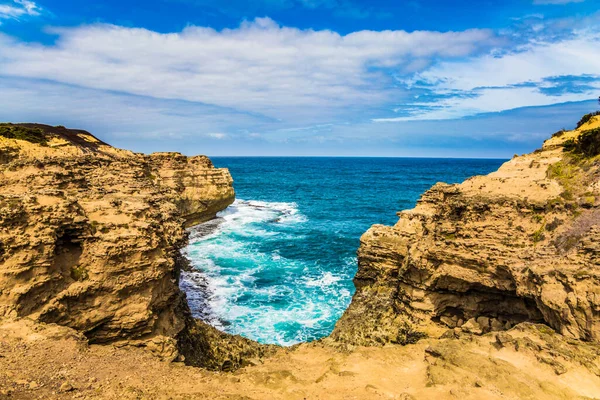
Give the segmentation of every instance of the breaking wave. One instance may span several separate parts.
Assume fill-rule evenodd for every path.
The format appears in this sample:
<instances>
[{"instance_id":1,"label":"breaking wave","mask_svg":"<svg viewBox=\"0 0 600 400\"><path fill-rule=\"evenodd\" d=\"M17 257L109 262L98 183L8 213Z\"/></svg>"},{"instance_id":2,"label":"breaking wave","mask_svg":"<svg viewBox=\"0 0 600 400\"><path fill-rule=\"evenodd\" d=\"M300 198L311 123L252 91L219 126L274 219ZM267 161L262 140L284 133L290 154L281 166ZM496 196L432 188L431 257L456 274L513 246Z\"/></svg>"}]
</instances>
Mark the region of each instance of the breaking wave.
<instances>
[{"instance_id":1,"label":"breaking wave","mask_svg":"<svg viewBox=\"0 0 600 400\"><path fill-rule=\"evenodd\" d=\"M195 316L228 333L237 334L265 343L289 345L322 337L329 334L351 299L352 289L349 284L356 260L353 256L345 260L346 265L336 271L316 258L309 257L301 250L311 246L311 240L306 231L311 229L309 219L302 214L295 203L236 200L228 209L218 214L217 219L193 228L190 235L190 242L185 252L193 267L191 271L183 272L180 285L187 294L190 306Z\"/></svg>"}]
</instances>

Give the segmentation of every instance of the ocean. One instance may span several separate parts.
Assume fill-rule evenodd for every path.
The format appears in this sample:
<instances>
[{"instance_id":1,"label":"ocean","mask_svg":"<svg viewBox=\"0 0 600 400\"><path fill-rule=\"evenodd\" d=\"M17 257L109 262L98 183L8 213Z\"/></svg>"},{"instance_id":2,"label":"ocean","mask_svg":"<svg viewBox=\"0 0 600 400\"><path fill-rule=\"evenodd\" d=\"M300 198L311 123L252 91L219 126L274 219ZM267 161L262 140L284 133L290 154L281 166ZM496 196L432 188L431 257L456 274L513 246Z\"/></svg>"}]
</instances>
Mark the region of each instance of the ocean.
<instances>
[{"instance_id":1,"label":"ocean","mask_svg":"<svg viewBox=\"0 0 600 400\"><path fill-rule=\"evenodd\" d=\"M187 295L193 314L228 333L238 334L260 342L287 345L318 339L329 335L355 293L352 279L357 269L356 253L361 235L373 224L394 225L398 219L396 213L401 210L413 208L420 195L437 182L458 183L473 175L487 174L497 169L505 160L474 159L257 157L213 157L214 166L229 168L233 177L237 201L214 220L191 229L190 242L184 252L191 261L193 271L182 273L181 286Z\"/></svg>"}]
</instances>

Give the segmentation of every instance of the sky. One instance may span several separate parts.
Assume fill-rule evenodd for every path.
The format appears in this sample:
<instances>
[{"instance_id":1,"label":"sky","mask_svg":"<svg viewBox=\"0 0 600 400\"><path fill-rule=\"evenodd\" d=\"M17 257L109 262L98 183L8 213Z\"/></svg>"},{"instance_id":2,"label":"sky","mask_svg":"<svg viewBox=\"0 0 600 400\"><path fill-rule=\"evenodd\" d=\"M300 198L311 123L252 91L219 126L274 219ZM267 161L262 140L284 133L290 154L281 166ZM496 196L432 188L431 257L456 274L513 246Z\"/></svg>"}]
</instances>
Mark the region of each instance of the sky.
<instances>
[{"instance_id":1,"label":"sky","mask_svg":"<svg viewBox=\"0 0 600 400\"><path fill-rule=\"evenodd\" d=\"M255 156L367 156L507 158L539 148L543 140L556 130L572 128L583 114L600 109L600 0L291 0L218 1L206 0L112 0L97 2L66 0L0 0L0 121L35 122L85 129L115 146L142 152L175 151L191 154Z\"/></svg>"}]
</instances>

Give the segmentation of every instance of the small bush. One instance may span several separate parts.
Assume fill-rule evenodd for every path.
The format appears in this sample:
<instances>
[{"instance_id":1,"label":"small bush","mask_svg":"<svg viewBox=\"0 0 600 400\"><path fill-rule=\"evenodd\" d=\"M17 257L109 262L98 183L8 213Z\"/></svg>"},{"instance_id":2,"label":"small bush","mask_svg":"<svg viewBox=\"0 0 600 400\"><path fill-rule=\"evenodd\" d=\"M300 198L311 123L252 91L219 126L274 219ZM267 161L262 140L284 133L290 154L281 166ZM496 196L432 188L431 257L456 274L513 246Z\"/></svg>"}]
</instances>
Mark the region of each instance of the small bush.
<instances>
[{"instance_id":1,"label":"small bush","mask_svg":"<svg viewBox=\"0 0 600 400\"><path fill-rule=\"evenodd\" d=\"M87 279L88 277L88 273L86 269L82 266L77 265L79 266L76 266L72 267L71 272L71 278L77 281L82 281Z\"/></svg>"},{"instance_id":2,"label":"small bush","mask_svg":"<svg viewBox=\"0 0 600 400\"><path fill-rule=\"evenodd\" d=\"M582 155L586 157L592 157L596 156L600 154L600 128L595 128L597 129L587 130L581 133L581 134L577 140L572 146L570 143L570 151L565 146L565 150L574 152Z\"/></svg>"},{"instance_id":3,"label":"small bush","mask_svg":"<svg viewBox=\"0 0 600 400\"><path fill-rule=\"evenodd\" d=\"M547 177L550 179L555 179L559 181L560 184L566 188L570 188L572 181L576 178L577 174L577 167L568 163L564 161L560 161L556 163L549 166L547 172Z\"/></svg>"},{"instance_id":4,"label":"small bush","mask_svg":"<svg viewBox=\"0 0 600 400\"><path fill-rule=\"evenodd\" d=\"M563 144L564 151L571 152L575 150L577 146L577 145L574 139L567 139Z\"/></svg>"},{"instance_id":5,"label":"small bush","mask_svg":"<svg viewBox=\"0 0 600 400\"><path fill-rule=\"evenodd\" d=\"M546 227L546 224L543 224L540 228L531 235L532 241L533 239L534 244L536 244L541 241L545 239L545 236L544 231Z\"/></svg>"},{"instance_id":6,"label":"small bush","mask_svg":"<svg viewBox=\"0 0 600 400\"><path fill-rule=\"evenodd\" d=\"M583 116L579 122L578 122L576 127L579 128L583 125L590 121L594 116L596 116L600 115L600 111L595 111L597 112L590 113Z\"/></svg>"},{"instance_id":7,"label":"small bush","mask_svg":"<svg viewBox=\"0 0 600 400\"><path fill-rule=\"evenodd\" d=\"M553 134L552 133L552 137L558 137L556 138L563 136L565 132L565 129L562 129L558 131Z\"/></svg>"},{"instance_id":8,"label":"small bush","mask_svg":"<svg viewBox=\"0 0 600 400\"><path fill-rule=\"evenodd\" d=\"M418 342L418 341L427 337L428 336L424 332L416 331L409 323L405 322L400 327L396 338L395 343L403 345L413 344Z\"/></svg>"},{"instance_id":9,"label":"small bush","mask_svg":"<svg viewBox=\"0 0 600 400\"><path fill-rule=\"evenodd\" d=\"M569 190L564 190L561 194L560 192L560 197L561 197L565 200L570 201L574 199L574 197L573 193Z\"/></svg>"},{"instance_id":10,"label":"small bush","mask_svg":"<svg viewBox=\"0 0 600 400\"><path fill-rule=\"evenodd\" d=\"M0 136L7 138L27 141L32 143L36 143L42 145L47 145L47 140L44 133L41 129L37 128L29 128L21 126L10 124L0 124Z\"/></svg>"}]
</instances>

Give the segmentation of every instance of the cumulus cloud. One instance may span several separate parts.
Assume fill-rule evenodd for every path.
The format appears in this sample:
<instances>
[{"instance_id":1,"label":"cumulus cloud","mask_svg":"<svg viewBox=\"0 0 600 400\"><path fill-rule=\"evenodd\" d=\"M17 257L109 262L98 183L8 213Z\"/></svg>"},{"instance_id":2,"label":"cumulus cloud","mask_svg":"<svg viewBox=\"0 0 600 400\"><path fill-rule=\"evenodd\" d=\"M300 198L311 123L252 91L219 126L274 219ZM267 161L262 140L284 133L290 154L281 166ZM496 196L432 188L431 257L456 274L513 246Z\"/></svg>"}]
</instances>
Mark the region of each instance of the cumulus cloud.
<instances>
[{"instance_id":1,"label":"cumulus cloud","mask_svg":"<svg viewBox=\"0 0 600 400\"><path fill-rule=\"evenodd\" d=\"M162 151L179 151L186 154L231 155L370 155L382 156L508 157L517 152L522 153L531 151L551 132L571 127L578 118L596 107L596 101L539 108L528 108L455 120L427 121L410 121L400 124L378 124L375 129L371 123L317 125L303 128L281 128L281 123L228 109L177 100L168 100L89 89L37 80L6 78L0 77L0 121L27 121L87 129L112 145L143 152ZM215 132L227 133L227 140L210 137Z\"/></svg>"},{"instance_id":2,"label":"cumulus cloud","mask_svg":"<svg viewBox=\"0 0 600 400\"><path fill-rule=\"evenodd\" d=\"M79 126L86 126L86 120L105 127L109 120L114 132L134 116L136 125L121 134L178 137L192 135L215 143L236 141L243 137L271 141L278 137L290 139L349 133L357 123L381 131L383 126L372 127L371 121L405 121L450 119L523 107L540 106L596 98L600 83L600 59L596 56L600 43L600 35L591 31L572 31L572 21L562 21L560 27L570 31L559 37L549 35L542 40L525 38L516 49L509 34L502 37L488 30L470 30L459 32L361 31L343 35L327 30L317 31L283 27L268 18L260 18L233 29L218 30L192 26L179 33L159 33L148 30L101 24L48 30L58 38L50 44L28 43L0 34L0 76L4 115L11 120L25 112L52 120L51 112L58 103L70 103L55 112L62 120L54 123L66 125L68 116L76 116ZM105 111L107 101L116 104Z\"/></svg>"},{"instance_id":3,"label":"cumulus cloud","mask_svg":"<svg viewBox=\"0 0 600 400\"><path fill-rule=\"evenodd\" d=\"M348 111L376 108L391 100L397 101L403 94L391 81L390 71L397 72L419 60L448 59L474 54L495 44L497 40L492 32L478 29L459 32L362 31L344 35L326 30L318 31L281 27L268 17L245 22L238 28L219 31L202 27L190 27L179 33L163 34L146 30L107 25L96 25L71 28L54 28L50 32L59 36L54 45L29 44L18 42L6 36L0 36L0 51L4 55L0 63L0 74L7 76L44 79L96 89L113 90L158 98L187 100L256 113L270 118L304 121L308 118L328 120Z\"/></svg>"},{"instance_id":4,"label":"cumulus cloud","mask_svg":"<svg viewBox=\"0 0 600 400\"><path fill-rule=\"evenodd\" d=\"M40 15L41 9L35 2L27 0L13 0L12 2L4 4L0 4L0 20L5 19L18 19L24 16L36 16Z\"/></svg>"}]
</instances>

